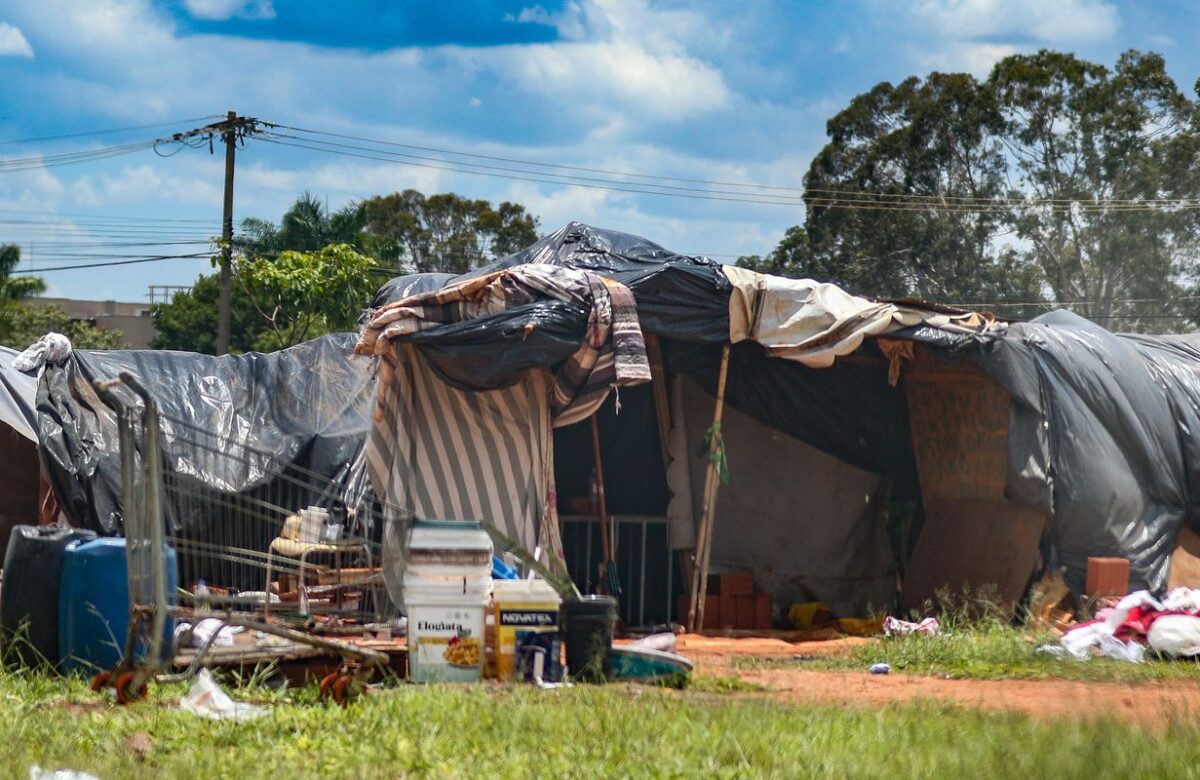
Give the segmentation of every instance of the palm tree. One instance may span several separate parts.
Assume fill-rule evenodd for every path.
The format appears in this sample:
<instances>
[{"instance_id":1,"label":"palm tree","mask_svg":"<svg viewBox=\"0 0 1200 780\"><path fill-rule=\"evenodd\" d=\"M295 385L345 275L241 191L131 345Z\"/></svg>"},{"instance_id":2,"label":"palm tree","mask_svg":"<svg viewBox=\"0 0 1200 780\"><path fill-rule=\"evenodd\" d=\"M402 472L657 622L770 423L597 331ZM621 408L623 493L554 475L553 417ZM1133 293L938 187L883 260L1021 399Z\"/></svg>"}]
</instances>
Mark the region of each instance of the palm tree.
<instances>
[{"instance_id":1,"label":"palm tree","mask_svg":"<svg viewBox=\"0 0 1200 780\"><path fill-rule=\"evenodd\" d=\"M25 299L45 291L45 282L38 276L12 276L20 261L20 248L16 245L0 245L0 341L6 340L11 336L17 304Z\"/></svg>"},{"instance_id":2,"label":"palm tree","mask_svg":"<svg viewBox=\"0 0 1200 780\"><path fill-rule=\"evenodd\" d=\"M248 256L268 256L286 250L317 251L331 244L345 243L354 246L360 245L363 220L358 204L352 203L331 214L318 197L309 192L304 192L283 216L278 227L268 220L253 218L245 219L242 224L243 237L237 240L240 247Z\"/></svg>"}]
</instances>

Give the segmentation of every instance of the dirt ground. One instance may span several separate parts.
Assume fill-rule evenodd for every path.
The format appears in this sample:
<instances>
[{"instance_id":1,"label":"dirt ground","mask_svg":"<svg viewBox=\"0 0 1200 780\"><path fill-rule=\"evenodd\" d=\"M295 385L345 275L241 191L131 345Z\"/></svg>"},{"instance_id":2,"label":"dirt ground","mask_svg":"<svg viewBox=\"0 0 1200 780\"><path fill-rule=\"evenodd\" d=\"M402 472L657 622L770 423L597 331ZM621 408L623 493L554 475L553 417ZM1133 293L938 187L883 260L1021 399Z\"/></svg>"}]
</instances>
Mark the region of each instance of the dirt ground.
<instances>
[{"instance_id":1,"label":"dirt ground","mask_svg":"<svg viewBox=\"0 0 1200 780\"><path fill-rule=\"evenodd\" d=\"M1162 728L1173 718L1193 718L1200 714L1200 684L1188 682L1125 684L1054 680L956 680L900 674L870 675L865 669L861 672L794 669L736 669L732 664L733 657L791 657L797 655L819 655L846 652L851 647L876 641L862 638L806 639L798 637L717 637L686 634L677 637L677 651L695 662L699 673L732 676L765 688L768 695L790 701L825 704L834 703L867 708L917 700L933 700L992 711L1014 711L1040 718L1092 718L1102 715L1115 717L1152 728Z\"/></svg>"}]
</instances>

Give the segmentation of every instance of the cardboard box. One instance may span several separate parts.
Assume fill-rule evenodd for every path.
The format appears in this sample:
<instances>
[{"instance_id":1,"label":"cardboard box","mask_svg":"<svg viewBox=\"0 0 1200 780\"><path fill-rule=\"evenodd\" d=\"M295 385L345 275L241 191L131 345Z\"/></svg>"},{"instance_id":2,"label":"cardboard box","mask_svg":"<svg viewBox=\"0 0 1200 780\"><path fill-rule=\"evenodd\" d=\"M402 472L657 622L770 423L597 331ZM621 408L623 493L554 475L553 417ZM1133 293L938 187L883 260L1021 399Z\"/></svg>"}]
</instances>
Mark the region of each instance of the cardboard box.
<instances>
[{"instance_id":1,"label":"cardboard box","mask_svg":"<svg viewBox=\"0 0 1200 780\"><path fill-rule=\"evenodd\" d=\"M1088 596L1097 597L1123 597L1128 593L1129 583L1129 560L1121 558L1097 557L1088 557L1085 591Z\"/></svg>"},{"instance_id":2,"label":"cardboard box","mask_svg":"<svg viewBox=\"0 0 1200 780\"><path fill-rule=\"evenodd\" d=\"M772 604L771 595L766 593L757 593L754 598L755 611L754 626L757 629L772 629Z\"/></svg>"},{"instance_id":3,"label":"cardboard box","mask_svg":"<svg viewBox=\"0 0 1200 780\"><path fill-rule=\"evenodd\" d=\"M754 582L753 575L748 572L740 572L736 573L720 574L720 594L724 596L752 596L754 592Z\"/></svg>"},{"instance_id":4,"label":"cardboard box","mask_svg":"<svg viewBox=\"0 0 1200 780\"><path fill-rule=\"evenodd\" d=\"M719 622L718 627L723 629L736 627L737 616L736 603L735 597L726 594L722 594L716 597L709 597L708 602L719 603Z\"/></svg>"},{"instance_id":5,"label":"cardboard box","mask_svg":"<svg viewBox=\"0 0 1200 780\"><path fill-rule=\"evenodd\" d=\"M738 629L751 630L757 628L756 624L755 599L754 595L733 596L735 603L735 622L734 627Z\"/></svg>"}]
</instances>

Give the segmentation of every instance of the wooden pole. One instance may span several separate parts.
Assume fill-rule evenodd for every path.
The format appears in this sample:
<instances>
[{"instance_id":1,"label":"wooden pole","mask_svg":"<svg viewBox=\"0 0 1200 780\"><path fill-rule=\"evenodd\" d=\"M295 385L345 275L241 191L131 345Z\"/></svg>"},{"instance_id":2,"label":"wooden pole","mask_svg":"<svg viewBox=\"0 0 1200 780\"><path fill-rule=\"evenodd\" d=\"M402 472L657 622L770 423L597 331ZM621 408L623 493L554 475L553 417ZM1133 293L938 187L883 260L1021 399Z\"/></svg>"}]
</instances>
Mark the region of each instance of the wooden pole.
<instances>
[{"instance_id":1,"label":"wooden pole","mask_svg":"<svg viewBox=\"0 0 1200 780\"><path fill-rule=\"evenodd\" d=\"M590 419L591 423L592 439L597 491L598 517L600 526L601 546L603 559L599 568L600 573L599 582L605 583L604 592L607 592L607 580L606 576L608 563L612 560L609 533L609 518L607 512L598 425L596 415L594 413Z\"/></svg>"},{"instance_id":2,"label":"wooden pole","mask_svg":"<svg viewBox=\"0 0 1200 780\"><path fill-rule=\"evenodd\" d=\"M668 450L669 435L672 423L668 387L658 337L653 334L647 334L645 340L651 375L651 382L658 428L660 445L665 469L669 467L670 461Z\"/></svg>"},{"instance_id":3,"label":"wooden pole","mask_svg":"<svg viewBox=\"0 0 1200 780\"><path fill-rule=\"evenodd\" d=\"M221 137L225 145L225 169L222 226L222 242L219 275L218 326L216 345L216 355L225 355L229 352L231 333L231 273L233 226L233 208L235 153L237 138L236 126L238 118L235 112L230 110Z\"/></svg>"},{"instance_id":4,"label":"wooden pole","mask_svg":"<svg viewBox=\"0 0 1200 780\"><path fill-rule=\"evenodd\" d=\"M718 441L718 432L722 421L730 350L730 345L726 344L723 349L717 384L712 433L709 443L705 479L704 498L696 548L696 561L693 571L691 595L689 602L688 631L696 632L702 627L705 607L705 599L711 549L711 530L714 516L719 485L716 460Z\"/></svg>"}]
</instances>

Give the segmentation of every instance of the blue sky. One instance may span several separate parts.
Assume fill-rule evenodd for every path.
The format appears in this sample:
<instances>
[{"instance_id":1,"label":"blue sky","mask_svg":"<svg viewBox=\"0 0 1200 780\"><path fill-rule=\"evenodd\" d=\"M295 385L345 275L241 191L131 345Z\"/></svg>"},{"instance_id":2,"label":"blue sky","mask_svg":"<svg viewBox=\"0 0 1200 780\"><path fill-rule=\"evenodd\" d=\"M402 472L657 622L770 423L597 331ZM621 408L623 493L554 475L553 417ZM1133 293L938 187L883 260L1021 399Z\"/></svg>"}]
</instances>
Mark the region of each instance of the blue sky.
<instances>
[{"instance_id":1,"label":"blue sky","mask_svg":"<svg viewBox=\"0 0 1200 780\"><path fill-rule=\"evenodd\" d=\"M141 140L196 124L178 121L233 110L288 125L501 157L667 176L796 187L824 138L824 122L852 98L878 82L947 69L983 74L1001 56L1045 47L1067 50L1107 65L1129 48L1162 52L1177 83L1190 94L1200 72L1200 55L1190 43L1200 26L1200 6L1176 0L1132 4L1101 0L814 0L810 2L652 2L648 0L476 0L402 3L379 0L0 0L0 160L33 158ZM239 152L235 215L275 218L306 188L337 207L354 198L411 188L522 202L540 218L544 233L574 219L643 235L673 249L723 258L768 251L804 213L796 206L682 199L480 176L341 156L253 141ZM80 262L77 256L194 252L220 228L222 162L202 147L162 158L151 150L80 164L0 170L0 239L31 248L34 269ZM45 273L53 295L141 300L149 284L186 284L210 268L206 259L173 259L149 264ZM162 127L31 142L27 139L154 123ZM160 239L198 243L148 247Z\"/></svg>"}]
</instances>

